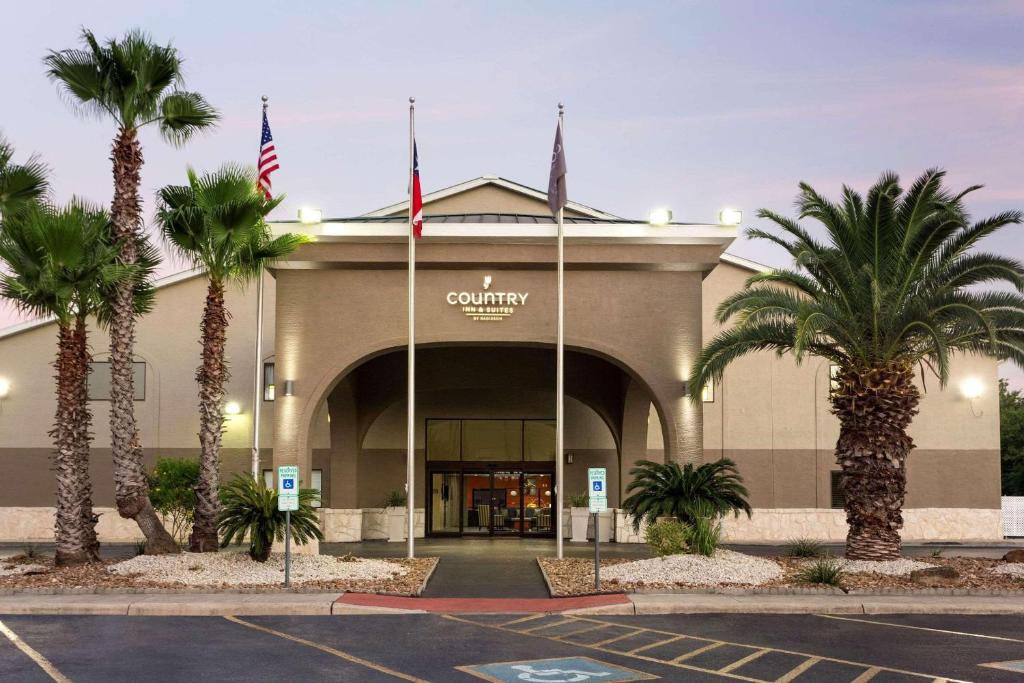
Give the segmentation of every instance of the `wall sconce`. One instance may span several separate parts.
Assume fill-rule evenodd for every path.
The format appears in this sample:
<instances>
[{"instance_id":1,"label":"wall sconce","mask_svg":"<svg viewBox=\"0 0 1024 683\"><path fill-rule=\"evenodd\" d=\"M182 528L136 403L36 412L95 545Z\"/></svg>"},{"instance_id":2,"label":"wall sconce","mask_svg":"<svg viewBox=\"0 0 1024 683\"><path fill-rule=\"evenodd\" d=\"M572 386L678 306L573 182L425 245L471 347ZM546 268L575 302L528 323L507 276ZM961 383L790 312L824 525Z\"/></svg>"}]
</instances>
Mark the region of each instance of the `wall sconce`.
<instances>
[{"instance_id":1,"label":"wall sconce","mask_svg":"<svg viewBox=\"0 0 1024 683\"><path fill-rule=\"evenodd\" d=\"M241 412L241 407L239 403L234 401L231 401L225 404L224 409L225 414L231 416L238 416Z\"/></svg>"},{"instance_id":2,"label":"wall sconce","mask_svg":"<svg viewBox=\"0 0 1024 683\"><path fill-rule=\"evenodd\" d=\"M566 453L566 464L573 464L573 455L570 451L569 453Z\"/></svg>"},{"instance_id":3,"label":"wall sconce","mask_svg":"<svg viewBox=\"0 0 1024 683\"><path fill-rule=\"evenodd\" d=\"M736 226L742 222L742 211L732 208L723 208L719 214L719 222L721 225Z\"/></svg>"},{"instance_id":4,"label":"wall sconce","mask_svg":"<svg viewBox=\"0 0 1024 683\"><path fill-rule=\"evenodd\" d=\"M301 224L308 225L312 225L321 223L323 213L321 209L309 207L303 207L298 210L298 218Z\"/></svg>"},{"instance_id":5,"label":"wall sconce","mask_svg":"<svg viewBox=\"0 0 1024 683\"><path fill-rule=\"evenodd\" d=\"M283 396L294 396L294 380L284 380L283 385Z\"/></svg>"},{"instance_id":6,"label":"wall sconce","mask_svg":"<svg viewBox=\"0 0 1024 683\"><path fill-rule=\"evenodd\" d=\"M649 215L649 224L656 226L664 226L671 222L673 215L671 210L667 208L656 208L651 211Z\"/></svg>"},{"instance_id":7,"label":"wall sconce","mask_svg":"<svg viewBox=\"0 0 1024 683\"><path fill-rule=\"evenodd\" d=\"M978 377L970 377L963 380L960 385L961 394L969 401L972 414L976 417L981 417L983 412L976 412L974 402L981 397L984 392L984 383Z\"/></svg>"},{"instance_id":8,"label":"wall sconce","mask_svg":"<svg viewBox=\"0 0 1024 683\"><path fill-rule=\"evenodd\" d=\"M10 392L11 386L9 381L0 377L0 400L7 398Z\"/></svg>"}]
</instances>

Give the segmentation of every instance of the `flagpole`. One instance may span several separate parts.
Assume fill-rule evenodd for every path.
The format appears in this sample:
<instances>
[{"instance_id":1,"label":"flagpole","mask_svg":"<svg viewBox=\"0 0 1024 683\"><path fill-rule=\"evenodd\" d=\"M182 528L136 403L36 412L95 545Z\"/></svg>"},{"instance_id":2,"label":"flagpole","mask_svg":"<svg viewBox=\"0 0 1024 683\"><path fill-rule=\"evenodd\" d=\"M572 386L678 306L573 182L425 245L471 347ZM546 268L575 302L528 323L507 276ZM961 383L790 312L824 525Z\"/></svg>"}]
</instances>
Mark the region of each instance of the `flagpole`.
<instances>
[{"instance_id":1,"label":"flagpole","mask_svg":"<svg viewBox=\"0 0 1024 683\"><path fill-rule=\"evenodd\" d=\"M264 293L264 274L261 268L258 280L257 289L257 308L255 341L253 409L251 471L254 482L259 481L260 473L260 423L262 403L262 398L260 394L262 363L262 344ZM268 106L268 96L262 95L262 110L265 117Z\"/></svg>"},{"instance_id":2,"label":"flagpole","mask_svg":"<svg viewBox=\"0 0 1024 683\"><path fill-rule=\"evenodd\" d=\"M557 215L557 319L556 358L556 478L555 487L558 504L556 520L556 555L558 559L563 559L563 503L565 499L563 486L564 474L564 294L564 229L563 224L564 208L560 206ZM559 102L559 128L561 132L564 147L564 133L562 129L564 117L564 105Z\"/></svg>"},{"instance_id":3,"label":"flagpole","mask_svg":"<svg viewBox=\"0 0 1024 683\"><path fill-rule=\"evenodd\" d=\"M409 202L408 241L408 362L407 417L407 529L407 558L415 558L415 505L414 488L415 466L415 239L413 233L413 205L414 135L415 97L409 97L409 188L410 198Z\"/></svg>"}]
</instances>

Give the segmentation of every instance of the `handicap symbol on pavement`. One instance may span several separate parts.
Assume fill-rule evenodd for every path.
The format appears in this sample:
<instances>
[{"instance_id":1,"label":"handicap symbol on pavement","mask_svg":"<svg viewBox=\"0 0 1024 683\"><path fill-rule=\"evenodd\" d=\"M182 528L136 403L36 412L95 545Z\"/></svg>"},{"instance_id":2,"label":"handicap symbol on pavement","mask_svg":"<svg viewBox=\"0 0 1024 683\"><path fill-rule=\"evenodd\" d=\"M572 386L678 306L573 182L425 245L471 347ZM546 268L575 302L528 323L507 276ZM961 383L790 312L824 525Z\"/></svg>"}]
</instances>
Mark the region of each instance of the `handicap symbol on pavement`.
<instances>
[{"instance_id":1,"label":"handicap symbol on pavement","mask_svg":"<svg viewBox=\"0 0 1024 683\"><path fill-rule=\"evenodd\" d=\"M456 668L493 683L625 683L632 681L649 680L657 677L652 675L585 657L569 657L563 658L497 663Z\"/></svg>"}]
</instances>

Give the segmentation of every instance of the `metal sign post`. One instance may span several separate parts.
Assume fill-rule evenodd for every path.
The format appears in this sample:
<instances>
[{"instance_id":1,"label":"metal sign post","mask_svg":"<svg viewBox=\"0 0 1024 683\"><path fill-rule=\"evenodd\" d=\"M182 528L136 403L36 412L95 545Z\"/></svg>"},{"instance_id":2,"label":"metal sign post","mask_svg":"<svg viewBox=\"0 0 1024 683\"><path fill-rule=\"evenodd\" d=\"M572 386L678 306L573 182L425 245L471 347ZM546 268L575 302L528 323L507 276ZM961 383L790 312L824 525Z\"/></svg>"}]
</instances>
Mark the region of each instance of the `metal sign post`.
<instances>
[{"instance_id":1,"label":"metal sign post","mask_svg":"<svg viewBox=\"0 0 1024 683\"><path fill-rule=\"evenodd\" d=\"M595 590L600 591L600 514L607 511L607 473L605 468L588 468L589 511L594 515L595 571Z\"/></svg>"},{"instance_id":2,"label":"metal sign post","mask_svg":"<svg viewBox=\"0 0 1024 683\"><path fill-rule=\"evenodd\" d=\"M299 510L299 470L297 466L287 465L278 467L278 510L285 512L286 525L285 534L285 574L284 587L290 587L290 512Z\"/></svg>"}]
</instances>

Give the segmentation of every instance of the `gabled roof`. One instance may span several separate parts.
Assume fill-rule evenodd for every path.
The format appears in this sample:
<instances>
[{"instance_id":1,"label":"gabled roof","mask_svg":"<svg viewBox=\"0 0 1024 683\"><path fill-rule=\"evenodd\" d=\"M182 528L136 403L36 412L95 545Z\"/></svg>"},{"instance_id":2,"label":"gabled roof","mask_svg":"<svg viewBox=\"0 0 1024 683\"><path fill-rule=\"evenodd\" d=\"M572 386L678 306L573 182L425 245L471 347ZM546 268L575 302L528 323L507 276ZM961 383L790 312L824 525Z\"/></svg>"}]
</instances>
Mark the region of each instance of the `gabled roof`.
<instances>
[{"instance_id":1,"label":"gabled roof","mask_svg":"<svg viewBox=\"0 0 1024 683\"><path fill-rule=\"evenodd\" d=\"M492 175L486 175L423 195L423 201L425 205L430 202L488 185L496 186L537 200L548 201L546 192L500 177ZM575 212L594 218L610 220L622 220L617 216L570 200L565 208ZM400 202L363 214L362 218L384 217L397 212L408 209L409 201L407 199Z\"/></svg>"}]
</instances>

